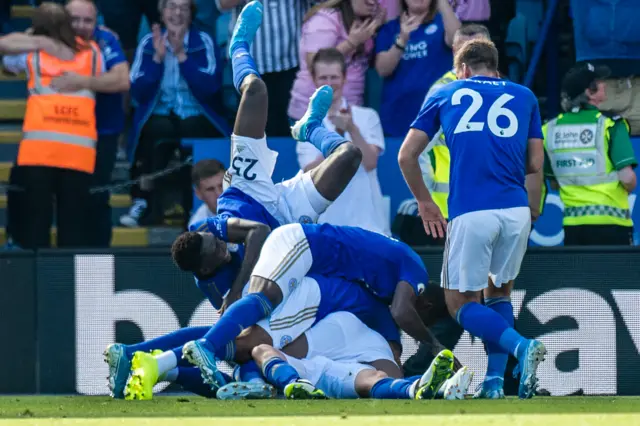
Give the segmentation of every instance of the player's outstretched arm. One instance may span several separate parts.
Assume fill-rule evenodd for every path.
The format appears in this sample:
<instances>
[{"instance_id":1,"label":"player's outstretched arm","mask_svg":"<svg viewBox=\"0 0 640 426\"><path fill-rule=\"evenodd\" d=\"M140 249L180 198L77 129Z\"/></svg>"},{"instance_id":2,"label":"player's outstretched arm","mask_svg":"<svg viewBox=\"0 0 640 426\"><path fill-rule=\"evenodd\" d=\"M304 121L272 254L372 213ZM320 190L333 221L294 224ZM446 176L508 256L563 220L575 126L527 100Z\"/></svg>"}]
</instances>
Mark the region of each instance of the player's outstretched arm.
<instances>
[{"instance_id":1,"label":"player's outstretched arm","mask_svg":"<svg viewBox=\"0 0 640 426\"><path fill-rule=\"evenodd\" d=\"M544 176L543 175L543 169L541 168L538 172L526 175L525 182L525 187L527 191L530 210L531 210L531 216L533 222L539 217L540 213L541 202L542 194L542 188Z\"/></svg>"},{"instance_id":2,"label":"player's outstretched arm","mask_svg":"<svg viewBox=\"0 0 640 426\"><path fill-rule=\"evenodd\" d=\"M529 204L531 211L532 220L536 220L540 212L540 203L543 179L544 149L543 140L539 138L529 138L527 147L526 174L525 186L528 192Z\"/></svg>"},{"instance_id":3,"label":"player's outstretched arm","mask_svg":"<svg viewBox=\"0 0 640 426\"><path fill-rule=\"evenodd\" d=\"M416 303L417 297L414 289L407 281L402 281L397 285L391 306L391 313L398 327L407 333L411 337L420 342L431 346L434 354L445 348L431 332L425 324L416 309Z\"/></svg>"},{"instance_id":4,"label":"player's outstretched arm","mask_svg":"<svg viewBox=\"0 0 640 426\"><path fill-rule=\"evenodd\" d=\"M240 243L245 245L245 253L240 270L234 281L221 309L221 313L240 297L243 287L249 280L254 267L259 257L261 248L270 232L270 227L262 223L243 219L231 218L227 222L227 234L229 242L236 243Z\"/></svg>"},{"instance_id":5,"label":"player's outstretched arm","mask_svg":"<svg viewBox=\"0 0 640 426\"><path fill-rule=\"evenodd\" d=\"M544 150L543 139L535 138L528 138L527 153L526 174L534 174L539 172L543 168L544 160Z\"/></svg>"},{"instance_id":6,"label":"player's outstretched arm","mask_svg":"<svg viewBox=\"0 0 640 426\"><path fill-rule=\"evenodd\" d=\"M412 193L418 202L419 213L424 225L426 234L439 238L444 237L447 224L438 207L434 202L424 181L421 168L419 162L419 156L427 148L429 141L429 136L423 131L412 127L409 131L399 151L398 160L402 173Z\"/></svg>"},{"instance_id":7,"label":"player's outstretched arm","mask_svg":"<svg viewBox=\"0 0 640 426\"><path fill-rule=\"evenodd\" d=\"M419 163L419 155L427 148L430 139L426 133L413 127L409 131L399 151L398 158L399 165L406 182L417 201L431 201L431 196L427 187L422 177L422 173Z\"/></svg>"}]
</instances>

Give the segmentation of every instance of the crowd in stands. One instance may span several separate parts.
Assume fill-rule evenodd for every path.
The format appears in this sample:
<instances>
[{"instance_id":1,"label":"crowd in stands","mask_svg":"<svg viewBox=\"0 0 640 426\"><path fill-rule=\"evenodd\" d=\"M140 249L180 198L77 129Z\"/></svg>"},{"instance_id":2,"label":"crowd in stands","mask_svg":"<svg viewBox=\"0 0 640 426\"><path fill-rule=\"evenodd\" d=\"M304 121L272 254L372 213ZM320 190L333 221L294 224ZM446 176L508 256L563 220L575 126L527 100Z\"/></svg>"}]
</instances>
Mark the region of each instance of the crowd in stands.
<instances>
[{"instance_id":1,"label":"crowd in stands","mask_svg":"<svg viewBox=\"0 0 640 426\"><path fill-rule=\"evenodd\" d=\"M461 35L488 34L494 39L503 59L507 25L515 13L517 0L264 0L264 20L251 50L269 93L268 136L288 136L290 123L302 117L314 88L327 84L334 88L334 101L324 125L345 135L364 152L361 168L343 195L322 216L320 220L340 225L357 225L391 236L377 173L378 158L385 151L385 137L404 137L431 87L453 68L454 35L462 28ZM166 205L153 201L162 191L157 182L145 178L173 163L185 162L191 153L179 143L182 138L228 138L233 125L233 95L225 79L229 65L225 46L228 29L219 27L220 21L233 23L245 0L95 0L69 0L64 3L76 34L88 42L94 40L100 48L105 73L84 78L66 74L51 83L67 90L87 90L99 93L95 114L98 131L95 169L83 172L96 175L96 179L83 181L80 192L87 193L87 206L91 205L88 187L109 184L118 146L130 163L132 208L120 220L121 225L131 227L163 224ZM571 0L577 61L609 66L610 71L605 80L608 101L598 108L622 113L636 132L640 125L640 39L634 25L640 13L633 0L612 1L602 0ZM194 213L197 219L215 212L217 195L222 191L224 164L213 159L178 170L176 200L182 225L186 227L192 212L192 189L205 204ZM43 219L38 236L15 230L10 231L17 244L26 248L46 247L50 244L42 229L52 225L50 216ZM295 145L300 170L308 170L323 160L322 154L310 144ZM111 223L102 224L102 236L91 239L59 239L58 246L109 246ZM380 99L368 101L367 87L374 69L382 86ZM110 222L108 200L103 196L92 204ZM9 9L4 1L0 16L3 32L9 32ZM22 212L43 204L17 200L13 210ZM59 205L65 198L64 191L51 188L42 197L56 195ZM5 72L24 71L5 55ZM86 230L92 225L72 215L69 220ZM129 83L124 85L113 74L127 72ZM149 33L139 36L142 21L147 20ZM67 214L58 207L58 221ZM600 24L615 21L614 26ZM227 22L219 17L230 16Z\"/></svg>"}]
</instances>

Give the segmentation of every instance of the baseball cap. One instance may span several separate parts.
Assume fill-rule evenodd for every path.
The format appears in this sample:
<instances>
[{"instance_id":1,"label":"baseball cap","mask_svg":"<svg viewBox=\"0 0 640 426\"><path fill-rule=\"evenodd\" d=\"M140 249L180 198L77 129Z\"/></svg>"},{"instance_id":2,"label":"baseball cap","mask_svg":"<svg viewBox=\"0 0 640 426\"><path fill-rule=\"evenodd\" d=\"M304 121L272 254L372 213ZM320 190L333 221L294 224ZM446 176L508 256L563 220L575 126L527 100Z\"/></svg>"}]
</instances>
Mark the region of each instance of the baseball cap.
<instances>
[{"instance_id":1,"label":"baseball cap","mask_svg":"<svg viewBox=\"0 0 640 426\"><path fill-rule=\"evenodd\" d=\"M566 93L568 97L573 99L581 94L595 81L607 78L610 74L610 69L605 66L597 66L590 63L583 63L575 66L567 72L563 80L562 87L562 91Z\"/></svg>"}]
</instances>

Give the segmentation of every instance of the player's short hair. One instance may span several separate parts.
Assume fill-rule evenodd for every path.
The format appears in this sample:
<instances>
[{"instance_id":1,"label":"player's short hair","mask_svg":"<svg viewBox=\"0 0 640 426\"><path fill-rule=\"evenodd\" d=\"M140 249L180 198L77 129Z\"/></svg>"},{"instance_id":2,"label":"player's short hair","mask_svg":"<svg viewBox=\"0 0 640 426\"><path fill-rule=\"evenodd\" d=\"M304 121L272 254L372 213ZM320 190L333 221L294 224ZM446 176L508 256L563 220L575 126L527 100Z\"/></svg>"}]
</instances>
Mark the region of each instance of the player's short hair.
<instances>
[{"instance_id":1,"label":"player's short hair","mask_svg":"<svg viewBox=\"0 0 640 426\"><path fill-rule=\"evenodd\" d=\"M457 53L454 59L454 69L461 69L462 64L465 64L474 71L483 68L492 71L497 72L498 66L498 52L493 42L489 40L479 39L466 41Z\"/></svg>"},{"instance_id":2,"label":"player's short hair","mask_svg":"<svg viewBox=\"0 0 640 426\"><path fill-rule=\"evenodd\" d=\"M491 39L490 32L486 26L479 24L465 24L458 29L455 33L454 38L454 43L457 38L462 37L477 37L481 36L489 40Z\"/></svg>"},{"instance_id":3,"label":"player's short hair","mask_svg":"<svg viewBox=\"0 0 640 426\"><path fill-rule=\"evenodd\" d=\"M344 56L338 49L334 48L325 48L317 51L312 60L311 69L311 75L315 77L315 67L317 63L321 63L330 64L336 63L340 65L342 70L343 75L346 75L346 62Z\"/></svg>"},{"instance_id":4,"label":"player's short hair","mask_svg":"<svg viewBox=\"0 0 640 426\"><path fill-rule=\"evenodd\" d=\"M226 170L223 164L219 161L215 159L207 159L199 161L193 166L191 176L193 186L198 186L202 180L207 179L220 173Z\"/></svg>"},{"instance_id":5,"label":"player's short hair","mask_svg":"<svg viewBox=\"0 0 640 426\"><path fill-rule=\"evenodd\" d=\"M199 270L202 264L201 255L203 240L202 236L195 232L185 232L178 237L174 242L172 246L171 252L173 260L177 267L182 270L194 272Z\"/></svg>"}]
</instances>

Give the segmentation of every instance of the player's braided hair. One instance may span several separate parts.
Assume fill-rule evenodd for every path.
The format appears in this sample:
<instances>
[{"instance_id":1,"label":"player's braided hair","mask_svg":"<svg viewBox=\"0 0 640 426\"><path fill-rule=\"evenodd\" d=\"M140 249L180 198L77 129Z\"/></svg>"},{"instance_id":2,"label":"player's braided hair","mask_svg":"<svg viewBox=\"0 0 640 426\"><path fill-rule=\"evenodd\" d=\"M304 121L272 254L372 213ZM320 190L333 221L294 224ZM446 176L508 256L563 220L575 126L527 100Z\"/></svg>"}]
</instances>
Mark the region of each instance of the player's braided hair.
<instances>
[{"instance_id":1,"label":"player's braided hair","mask_svg":"<svg viewBox=\"0 0 640 426\"><path fill-rule=\"evenodd\" d=\"M195 232L187 232L180 235L175 241L172 246L172 257L174 262L180 270L194 272L200 269L201 265L201 257L200 255L203 242L203 239L201 235Z\"/></svg>"}]
</instances>

